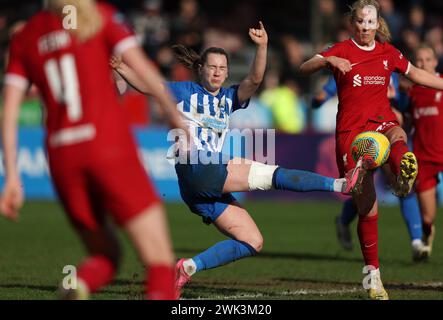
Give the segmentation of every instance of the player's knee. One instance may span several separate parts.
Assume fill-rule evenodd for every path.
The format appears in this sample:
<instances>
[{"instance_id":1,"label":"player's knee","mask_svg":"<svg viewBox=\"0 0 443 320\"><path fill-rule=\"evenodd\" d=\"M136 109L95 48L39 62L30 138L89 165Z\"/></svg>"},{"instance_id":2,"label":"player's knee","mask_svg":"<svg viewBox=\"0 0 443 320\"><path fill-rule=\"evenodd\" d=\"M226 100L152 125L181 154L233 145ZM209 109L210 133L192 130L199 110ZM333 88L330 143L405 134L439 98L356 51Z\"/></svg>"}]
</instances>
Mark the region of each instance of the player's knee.
<instances>
[{"instance_id":1,"label":"player's knee","mask_svg":"<svg viewBox=\"0 0 443 320\"><path fill-rule=\"evenodd\" d=\"M387 136L391 144L392 144L399 141L405 141L403 142L407 143L407 136L404 130L399 127L397 127L397 128L388 134Z\"/></svg>"},{"instance_id":2,"label":"player's knee","mask_svg":"<svg viewBox=\"0 0 443 320\"><path fill-rule=\"evenodd\" d=\"M243 242L245 242L250 246L253 248L256 253L260 252L262 250L264 241L263 237L260 232L259 232L252 234L248 235L247 239Z\"/></svg>"},{"instance_id":3,"label":"player's knee","mask_svg":"<svg viewBox=\"0 0 443 320\"><path fill-rule=\"evenodd\" d=\"M374 191L374 193L368 192L365 197L359 197L356 201L357 210L359 215L362 216L366 216L371 215L374 213L374 209L376 211L375 205L376 201L376 196Z\"/></svg>"},{"instance_id":4,"label":"player's knee","mask_svg":"<svg viewBox=\"0 0 443 320\"><path fill-rule=\"evenodd\" d=\"M433 224L435 219L434 215L429 213L430 212L424 212L424 214L422 214L422 219L423 223L428 225Z\"/></svg>"},{"instance_id":5,"label":"player's knee","mask_svg":"<svg viewBox=\"0 0 443 320\"><path fill-rule=\"evenodd\" d=\"M253 161L251 165L248 177L248 185L250 191L261 190L268 190L272 189L273 185L273 177L274 173L278 166L268 165Z\"/></svg>"},{"instance_id":6,"label":"player's knee","mask_svg":"<svg viewBox=\"0 0 443 320\"><path fill-rule=\"evenodd\" d=\"M373 200L370 196L369 198L371 199L357 203L358 213L361 216L371 216L373 215L377 212L375 204L375 196Z\"/></svg>"}]
</instances>

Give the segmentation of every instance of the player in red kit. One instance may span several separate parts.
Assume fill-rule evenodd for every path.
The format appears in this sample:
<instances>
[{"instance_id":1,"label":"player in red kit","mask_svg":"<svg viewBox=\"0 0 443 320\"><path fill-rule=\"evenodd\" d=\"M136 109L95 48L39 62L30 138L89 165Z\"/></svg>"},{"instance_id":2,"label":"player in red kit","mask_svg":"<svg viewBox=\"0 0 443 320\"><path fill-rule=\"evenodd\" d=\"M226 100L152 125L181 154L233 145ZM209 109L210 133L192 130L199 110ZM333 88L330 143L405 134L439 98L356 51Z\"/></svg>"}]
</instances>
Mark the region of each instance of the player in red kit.
<instances>
[{"instance_id":1,"label":"player in red kit","mask_svg":"<svg viewBox=\"0 0 443 320\"><path fill-rule=\"evenodd\" d=\"M353 37L337 44L306 62L300 68L302 73L310 74L324 68L331 68L337 85L339 101L336 134L336 159L341 176L356 166L350 152L350 145L357 134L366 131L377 131L386 135L391 144L391 152L389 160L390 168L397 178L394 186L397 196L405 196L411 191L418 171L415 155L408 150L406 133L399 125L394 114L391 110L387 94L391 74L395 71L405 74L413 82L443 90L443 80L415 67L395 48L387 42L380 42L375 39L378 32L384 39L389 40L390 36L386 23L380 16L379 3L374 0L359 0L352 5L350 15L353 28ZM364 272L369 273L370 282L366 288L371 299L384 300L388 298L380 277L378 253L378 212L374 185L373 170L368 170L363 182L363 193L353 196L359 214L358 233L365 264ZM365 163L366 167L370 168L371 163Z\"/></svg>"},{"instance_id":2,"label":"player in red kit","mask_svg":"<svg viewBox=\"0 0 443 320\"><path fill-rule=\"evenodd\" d=\"M434 225L437 209L436 190L436 186L438 182L438 173L443 171L443 138L442 134L443 122L443 91L425 87L418 85L414 85L408 92L410 100L410 107L409 111L412 116L414 130L413 137L413 149L417 156L418 162L420 168L415 187L419 202L423 221L423 239L425 244L429 247L428 254L431 255L433 241L435 234L435 229ZM435 71L438 64L437 56L433 48L427 45L422 45L415 51L415 60L417 67L437 76L443 77Z\"/></svg>"},{"instance_id":3,"label":"player in red kit","mask_svg":"<svg viewBox=\"0 0 443 320\"><path fill-rule=\"evenodd\" d=\"M131 32L124 24L121 16L111 6L96 3L92 0L49 0L46 9L33 16L22 31L11 40L10 57L5 79L3 115L3 142L6 172L6 181L0 203L0 212L8 218L15 220L24 200L16 163L16 145L17 119L22 98L31 83L37 86L44 102L46 114L45 122L47 133L45 141L50 171L56 190L72 224L86 247L89 256L78 267L77 289L61 288L62 297L75 299L86 298L113 280L119 265L120 257L119 245L113 229L106 221L106 213L110 212L114 221L128 233L146 269L147 274L146 299L174 299L174 259L163 207L138 157L135 142L123 109L119 104L108 61L112 54L119 53L137 72L168 113L172 126L180 127L180 117L170 96L164 93L161 86L163 80L147 60ZM64 13L67 5L76 10L78 28L66 29Z\"/></svg>"}]
</instances>

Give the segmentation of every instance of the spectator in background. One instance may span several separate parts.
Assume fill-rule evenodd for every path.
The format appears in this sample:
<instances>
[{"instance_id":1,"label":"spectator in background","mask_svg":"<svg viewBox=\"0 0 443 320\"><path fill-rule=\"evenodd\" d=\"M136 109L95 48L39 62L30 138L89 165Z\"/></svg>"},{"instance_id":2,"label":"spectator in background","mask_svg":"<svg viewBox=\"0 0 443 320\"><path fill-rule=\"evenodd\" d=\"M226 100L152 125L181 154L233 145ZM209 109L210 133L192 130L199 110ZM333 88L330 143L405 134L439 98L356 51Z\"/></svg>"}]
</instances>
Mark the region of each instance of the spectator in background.
<instances>
[{"instance_id":1,"label":"spectator in background","mask_svg":"<svg viewBox=\"0 0 443 320\"><path fill-rule=\"evenodd\" d=\"M154 59L159 48L170 40L170 25L167 17L162 14L162 0L145 0L143 4L143 10L137 10L132 14L131 19L133 23L136 34L146 53L153 59Z\"/></svg>"},{"instance_id":2,"label":"spectator in background","mask_svg":"<svg viewBox=\"0 0 443 320\"><path fill-rule=\"evenodd\" d=\"M204 14L200 10L199 3L195 0L181 0L179 6L179 13L172 19L171 30L173 37L173 42L182 44L189 48L190 48L197 52L201 51L203 42L202 35L202 31L206 29L207 22Z\"/></svg>"},{"instance_id":3,"label":"spectator in background","mask_svg":"<svg viewBox=\"0 0 443 320\"><path fill-rule=\"evenodd\" d=\"M321 16L321 28L323 37L321 42L324 44L337 41L336 36L340 21L340 18L337 12L335 0L319 0L319 12Z\"/></svg>"},{"instance_id":4,"label":"spectator in background","mask_svg":"<svg viewBox=\"0 0 443 320\"><path fill-rule=\"evenodd\" d=\"M160 47L157 51L155 59L160 70L165 76L167 78L171 78L171 74L174 63L174 56L171 48L169 44L165 44Z\"/></svg>"},{"instance_id":5,"label":"spectator in background","mask_svg":"<svg viewBox=\"0 0 443 320\"><path fill-rule=\"evenodd\" d=\"M281 43L283 47L289 67L295 71L296 71L299 65L304 62L304 51L302 45L294 36L290 35L285 35L281 37Z\"/></svg>"},{"instance_id":6,"label":"spectator in background","mask_svg":"<svg viewBox=\"0 0 443 320\"><path fill-rule=\"evenodd\" d=\"M419 5L413 5L409 11L409 29L413 31L419 36L421 40L423 40L425 33L425 13L423 7Z\"/></svg>"},{"instance_id":7,"label":"spectator in background","mask_svg":"<svg viewBox=\"0 0 443 320\"><path fill-rule=\"evenodd\" d=\"M438 26L431 28L426 34L425 37L425 42L432 46L436 53L438 61L437 72L442 73L443 73L443 31L442 27Z\"/></svg>"},{"instance_id":8,"label":"spectator in background","mask_svg":"<svg viewBox=\"0 0 443 320\"><path fill-rule=\"evenodd\" d=\"M7 14L8 13L0 12L0 57L4 57L6 52L5 49L7 46L9 39L9 34L7 26L8 21ZM3 70L3 64L1 68L0 67L0 72L4 71Z\"/></svg>"},{"instance_id":9,"label":"spectator in background","mask_svg":"<svg viewBox=\"0 0 443 320\"><path fill-rule=\"evenodd\" d=\"M209 28L204 31L203 38L203 47L207 48L210 47L221 47L232 54L239 52L243 47L244 49L245 44L241 37L237 34L232 33L221 29L215 28Z\"/></svg>"},{"instance_id":10,"label":"spectator in background","mask_svg":"<svg viewBox=\"0 0 443 320\"><path fill-rule=\"evenodd\" d=\"M415 31L413 29L407 28L408 29L404 29L401 33L401 39L399 47L400 47L403 53L408 59L412 59L413 53L420 44L421 42L419 34Z\"/></svg>"},{"instance_id":11,"label":"spectator in background","mask_svg":"<svg viewBox=\"0 0 443 320\"><path fill-rule=\"evenodd\" d=\"M292 134L301 133L305 127L305 117L301 101L298 96L298 87L296 83L289 75L285 74L281 76L277 70L270 70L265 77L265 89L259 97L260 101L272 111L274 122L274 128L281 132Z\"/></svg>"},{"instance_id":12,"label":"spectator in background","mask_svg":"<svg viewBox=\"0 0 443 320\"><path fill-rule=\"evenodd\" d=\"M292 78L300 84L300 88L303 93L309 90L309 83L305 81L305 78L301 76L298 68L300 64L304 61L305 55L305 49L303 45L297 38L292 35L287 34L282 36L279 40L279 51L281 52L280 56L280 61L273 61L269 64L274 68L280 70L284 70L288 73L290 72Z\"/></svg>"},{"instance_id":13,"label":"spectator in background","mask_svg":"<svg viewBox=\"0 0 443 320\"><path fill-rule=\"evenodd\" d=\"M381 13L381 17L383 17L387 23L390 30L391 31L392 41L395 45L400 39L400 35L403 24L402 18L400 14L396 12L395 6L392 0L378 0L380 7Z\"/></svg>"}]
</instances>

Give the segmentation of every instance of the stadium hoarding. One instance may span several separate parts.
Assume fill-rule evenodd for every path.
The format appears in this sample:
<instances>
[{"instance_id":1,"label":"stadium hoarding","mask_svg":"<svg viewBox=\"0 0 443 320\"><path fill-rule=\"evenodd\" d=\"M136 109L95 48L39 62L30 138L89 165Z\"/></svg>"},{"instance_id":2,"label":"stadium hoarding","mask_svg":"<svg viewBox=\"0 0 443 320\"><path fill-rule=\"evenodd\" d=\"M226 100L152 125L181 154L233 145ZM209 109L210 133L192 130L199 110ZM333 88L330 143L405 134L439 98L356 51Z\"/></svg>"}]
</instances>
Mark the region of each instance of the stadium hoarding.
<instances>
[{"instance_id":1,"label":"stadium hoarding","mask_svg":"<svg viewBox=\"0 0 443 320\"><path fill-rule=\"evenodd\" d=\"M306 134L298 135L276 134L275 143L271 144L275 151L274 157L269 157L268 150L263 150L269 158L273 158L277 164L283 167L310 170L328 176L337 177L338 173L335 162L335 143L334 136L329 134ZM44 139L44 131L37 127L22 127L19 131L18 167L24 187L26 199L54 200L56 196L51 181L43 143ZM171 147L171 142L167 140L168 130L164 128L148 128L139 127L134 129L135 134L139 147L140 157L144 166L152 179L162 199L167 202L174 202L181 201L177 180L173 164L165 157ZM256 200L264 199L285 200L330 200L346 198L340 194L314 192L310 193L297 193L280 191L252 192L246 195L236 194L237 198ZM376 174L376 181L377 193L380 203L387 204L397 204L396 198L386 186L387 184L382 174ZM240 156L245 152L244 148L233 145L227 147L233 155ZM4 169L3 154L0 150L1 159L0 166L0 187L3 188L4 182ZM242 131L235 130L226 137L226 141L240 141L237 136L242 134ZM438 188L442 189L442 183Z\"/></svg>"},{"instance_id":2,"label":"stadium hoarding","mask_svg":"<svg viewBox=\"0 0 443 320\"><path fill-rule=\"evenodd\" d=\"M18 135L19 142L18 153L18 169L20 173L24 187L26 198L31 199L54 200L56 196L51 180L46 157L46 153L43 145L45 133L41 128L35 127L31 128L20 128ZM174 167L166 160L166 153L171 144L166 139L167 129L149 129L135 128L135 135L139 145L140 158L156 186L161 197L166 201L176 201L180 200L180 196ZM3 189L4 181L4 169L3 154L1 151L0 178L0 185Z\"/></svg>"},{"instance_id":3,"label":"stadium hoarding","mask_svg":"<svg viewBox=\"0 0 443 320\"><path fill-rule=\"evenodd\" d=\"M51 181L44 144L45 131L39 127L23 127L19 129L18 136L19 145L18 150L18 167L24 188L26 198L38 200L56 200L56 195ZM171 142L167 140L168 130L164 128L148 128L138 127L134 129L135 136L138 143L140 159L156 187L161 198L167 202L174 202L181 201L180 192L178 187L177 178L173 164L167 158L168 151L171 147ZM3 157L3 153L0 149L0 186L3 190L5 174ZM243 195L235 194L237 198L241 199ZM239 151L234 149L233 153L239 155Z\"/></svg>"}]
</instances>

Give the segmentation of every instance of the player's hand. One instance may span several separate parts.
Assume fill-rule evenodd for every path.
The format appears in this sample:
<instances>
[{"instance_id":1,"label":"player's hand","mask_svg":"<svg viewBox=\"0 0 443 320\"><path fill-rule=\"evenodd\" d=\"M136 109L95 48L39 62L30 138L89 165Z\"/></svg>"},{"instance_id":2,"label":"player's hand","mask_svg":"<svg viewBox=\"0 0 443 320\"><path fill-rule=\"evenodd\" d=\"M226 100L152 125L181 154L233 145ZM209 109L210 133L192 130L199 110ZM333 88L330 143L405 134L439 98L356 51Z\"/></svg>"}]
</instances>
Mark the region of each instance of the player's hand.
<instances>
[{"instance_id":1,"label":"player's hand","mask_svg":"<svg viewBox=\"0 0 443 320\"><path fill-rule=\"evenodd\" d=\"M122 62L122 61L121 57L113 56L110 58L109 65L114 69L118 69L120 66Z\"/></svg>"},{"instance_id":2,"label":"player's hand","mask_svg":"<svg viewBox=\"0 0 443 320\"><path fill-rule=\"evenodd\" d=\"M18 222L19 210L23 205L24 198L23 193L23 189L20 181L17 177L16 179L11 179L8 181L6 181L5 187L2 195L0 199L0 214L9 219L16 222Z\"/></svg>"},{"instance_id":3,"label":"player's hand","mask_svg":"<svg viewBox=\"0 0 443 320\"><path fill-rule=\"evenodd\" d=\"M255 44L260 45L267 45L268 41L268 36L263 24L260 20L259 22L260 27L259 29L251 28L249 30L249 35L251 39Z\"/></svg>"},{"instance_id":4,"label":"player's hand","mask_svg":"<svg viewBox=\"0 0 443 320\"><path fill-rule=\"evenodd\" d=\"M343 74L347 74L346 73L351 71L353 69L349 60L338 57L332 56L329 57L326 58L326 59L329 65L340 70Z\"/></svg>"},{"instance_id":5,"label":"player's hand","mask_svg":"<svg viewBox=\"0 0 443 320\"><path fill-rule=\"evenodd\" d=\"M394 99L396 95L396 89L395 87L391 82L388 87L388 90L387 95L388 99Z\"/></svg>"}]
</instances>

